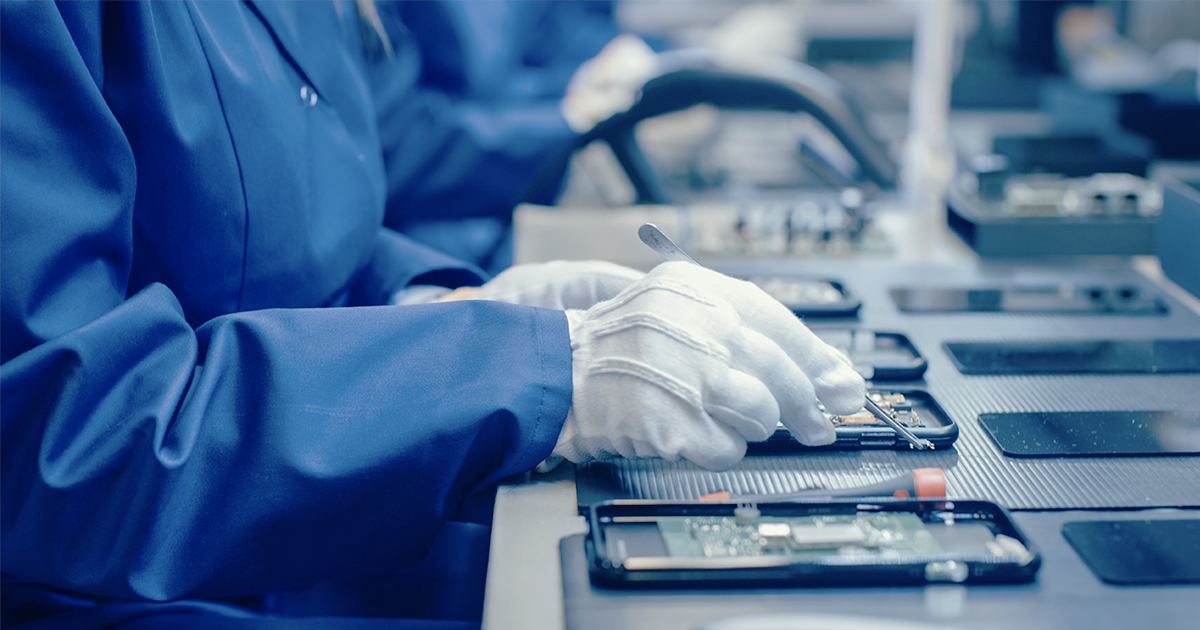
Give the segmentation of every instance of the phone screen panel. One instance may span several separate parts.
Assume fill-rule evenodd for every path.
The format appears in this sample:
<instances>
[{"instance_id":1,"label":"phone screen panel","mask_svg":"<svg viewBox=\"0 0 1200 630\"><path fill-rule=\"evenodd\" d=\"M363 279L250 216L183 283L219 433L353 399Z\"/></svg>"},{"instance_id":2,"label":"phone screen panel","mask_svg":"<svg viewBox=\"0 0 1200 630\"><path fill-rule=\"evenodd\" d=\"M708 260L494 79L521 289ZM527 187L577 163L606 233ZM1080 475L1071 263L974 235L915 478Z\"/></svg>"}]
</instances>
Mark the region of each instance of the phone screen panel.
<instances>
[{"instance_id":1,"label":"phone screen panel","mask_svg":"<svg viewBox=\"0 0 1200 630\"><path fill-rule=\"evenodd\" d=\"M1063 524L1063 535L1097 577L1107 583L1123 585L1200 584L1200 519L1158 519L1153 520L1079 521Z\"/></svg>"},{"instance_id":2,"label":"phone screen panel","mask_svg":"<svg viewBox=\"0 0 1200 630\"><path fill-rule=\"evenodd\" d=\"M1200 372L1200 339L1159 339L1119 341L1104 340L1065 342L1021 342L981 343L949 342L944 345L961 373L975 375L1126 373L1187 373Z\"/></svg>"},{"instance_id":3,"label":"phone screen panel","mask_svg":"<svg viewBox=\"0 0 1200 630\"><path fill-rule=\"evenodd\" d=\"M1200 454L1200 411L1083 411L1069 412L981 413L978 419L990 436L1006 455L1017 457L1147 456Z\"/></svg>"},{"instance_id":4,"label":"phone screen panel","mask_svg":"<svg viewBox=\"0 0 1200 630\"><path fill-rule=\"evenodd\" d=\"M1056 286L1040 286L993 288L899 288L890 291L897 308L910 313L979 312L1093 314L1164 315L1169 311L1167 305L1150 292L1145 292L1135 285L1075 287L1069 283Z\"/></svg>"}]
</instances>

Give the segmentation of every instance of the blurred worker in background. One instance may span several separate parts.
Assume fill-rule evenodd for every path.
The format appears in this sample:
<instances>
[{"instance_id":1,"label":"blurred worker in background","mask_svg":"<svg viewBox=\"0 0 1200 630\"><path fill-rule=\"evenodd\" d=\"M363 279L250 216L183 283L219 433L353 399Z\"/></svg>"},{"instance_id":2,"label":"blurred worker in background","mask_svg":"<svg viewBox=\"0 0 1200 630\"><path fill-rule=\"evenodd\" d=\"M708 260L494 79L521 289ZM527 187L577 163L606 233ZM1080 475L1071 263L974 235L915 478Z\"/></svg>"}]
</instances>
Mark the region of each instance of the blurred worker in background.
<instances>
[{"instance_id":1,"label":"blurred worker in background","mask_svg":"<svg viewBox=\"0 0 1200 630\"><path fill-rule=\"evenodd\" d=\"M605 49L618 35L612 2L500 1L437 1L427 2L385 2L374 5L392 48L389 58L376 65L372 77L376 87L403 105L379 113L389 191L385 224L426 245L496 273L511 264L512 210L522 199L552 203L558 189L531 190L532 181L546 169L563 168L579 134L610 115L629 107L635 85L622 85L623 99L594 99L597 84L606 78L579 69L596 55L620 64L631 48L643 66L654 54L638 39L627 35ZM576 98L564 101L571 85Z\"/></svg>"},{"instance_id":2,"label":"blurred worker in background","mask_svg":"<svg viewBox=\"0 0 1200 630\"><path fill-rule=\"evenodd\" d=\"M487 553L455 537L459 526L486 529L498 480L539 466L617 456L685 458L707 469L729 468L781 421L805 444L829 443L835 435L816 403L842 414L860 409L864 383L840 354L815 338L789 311L753 286L686 263L665 264L646 275L604 263L557 263L512 269L490 282L477 267L432 251L383 225L388 205L471 207L470 181L396 177L395 159L448 160L467 145L437 143L436 108L378 80L406 45L370 3L321 2L77 3L0 3L2 267L2 494L4 627L38 619L38 628L277 628L470 627L478 624L482 560L457 557L419 566L432 547ZM396 307L482 283L476 299ZM471 173L481 180L534 165L501 167L483 159ZM384 616L439 617L441 621L398 621ZM434 133L427 145L405 131Z\"/></svg>"}]
</instances>

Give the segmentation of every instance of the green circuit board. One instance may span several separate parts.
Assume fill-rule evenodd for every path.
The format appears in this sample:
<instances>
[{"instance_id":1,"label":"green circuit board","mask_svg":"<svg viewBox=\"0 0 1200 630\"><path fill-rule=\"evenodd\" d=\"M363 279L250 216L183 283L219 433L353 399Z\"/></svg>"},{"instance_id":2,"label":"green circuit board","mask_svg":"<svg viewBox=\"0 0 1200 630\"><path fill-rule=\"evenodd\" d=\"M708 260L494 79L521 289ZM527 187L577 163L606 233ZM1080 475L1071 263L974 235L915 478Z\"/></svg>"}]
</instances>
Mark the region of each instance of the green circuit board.
<instances>
[{"instance_id":1,"label":"green circuit board","mask_svg":"<svg viewBox=\"0 0 1200 630\"><path fill-rule=\"evenodd\" d=\"M906 513L861 512L854 515L830 515L787 518L765 517L754 518L751 522L733 517L665 517L656 521L669 558L726 558L764 556L786 556L797 560L832 556L908 557L935 556L944 551L917 515Z\"/></svg>"}]
</instances>

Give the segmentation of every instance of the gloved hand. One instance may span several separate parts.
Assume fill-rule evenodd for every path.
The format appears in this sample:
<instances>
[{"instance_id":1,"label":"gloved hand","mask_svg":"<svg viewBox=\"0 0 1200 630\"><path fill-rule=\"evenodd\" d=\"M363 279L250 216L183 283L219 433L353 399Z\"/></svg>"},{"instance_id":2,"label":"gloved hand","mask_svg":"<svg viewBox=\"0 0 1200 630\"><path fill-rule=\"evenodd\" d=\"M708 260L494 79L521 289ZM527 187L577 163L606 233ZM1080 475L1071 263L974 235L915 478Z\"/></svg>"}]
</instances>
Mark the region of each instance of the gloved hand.
<instances>
[{"instance_id":1,"label":"gloved hand","mask_svg":"<svg viewBox=\"0 0 1200 630\"><path fill-rule=\"evenodd\" d=\"M611 456L684 458L708 470L722 470L735 464L744 456L747 442L766 440L781 421L800 442L810 445L827 445L835 440L834 428L817 406L818 398L831 413L850 414L863 408L865 384L843 355L817 338L792 312L754 285L685 262L664 263L611 299L585 310L567 310L572 348L574 392L572 406L551 458L543 466L555 464L559 456L577 463Z\"/></svg>"},{"instance_id":2,"label":"gloved hand","mask_svg":"<svg viewBox=\"0 0 1200 630\"><path fill-rule=\"evenodd\" d=\"M571 129L584 134L598 123L619 112L627 110L636 100L643 84L658 72L656 53L642 40L632 34L622 34L612 39L596 56L582 64L570 79L565 96L560 103L560 110Z\"/></svg>"},{"instance_id":3,"label":"gloved hand","mask_svg":"<svg viewBox=\"0 0 1200 630\"><path fill-rule=\"evenodd\" d=\"M475 295L474 299L485 299L517 304L562 310L573 309L588 309L599 302L611 299L635 281L645 276L643 272L611 263L598 261L555 261L544 263L520 265L510 268L483 285Z\"/></svg>"}]
</instances>

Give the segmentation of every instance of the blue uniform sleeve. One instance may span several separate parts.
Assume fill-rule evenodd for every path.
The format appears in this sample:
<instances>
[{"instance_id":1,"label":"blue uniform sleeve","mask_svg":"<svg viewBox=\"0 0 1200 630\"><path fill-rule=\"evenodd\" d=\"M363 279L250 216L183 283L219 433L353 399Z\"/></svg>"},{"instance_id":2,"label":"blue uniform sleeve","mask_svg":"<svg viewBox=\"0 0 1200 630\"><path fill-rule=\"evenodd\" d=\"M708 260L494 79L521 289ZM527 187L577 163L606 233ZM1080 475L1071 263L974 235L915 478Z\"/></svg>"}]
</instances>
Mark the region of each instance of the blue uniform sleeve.
<instances>
[{"instance_id":1,"label":"blue uniform sleeve","mask_svg":"<svg viewBox=\"0 0 1200 630\"><path fill-rule=\"evenodd\" d=\"M0 123L5 166L0 173L0 263L3 267L0 387L0 519L5 575L96 595L155 600L239 595L322 579L379 571L420 560L444 521L475 515L474 502L505 476L529 470L550 453L570 403L570 348L563 314L482 301L417 306L265 309L217 316L194 328L174 291L158 281L132 291L129 282L134 257L137 160L102 91L106 63L94 52L103 10L94 4L4 3L0 29L0 64L4 68ZM367 303L396 283L471 272L416 252L416 246L383 230L354 287Z\"/></svg>"},{"instance_id":2,"label":"blue uniform sleeve","mask_svg":"<svg viewBox=\"0 0 1200 630\"><path fill-rule=\"evenodd\" d=\"M485 282L487 274L473 265L465 263L424 246L388 228L380 228L376 239L375 246L365 266L355 279L347 299L347 306L366 306L386 304L395 293L412 285L431 285L455 288L466 286L478 286Z\"/></svg>"}]
</instances>

